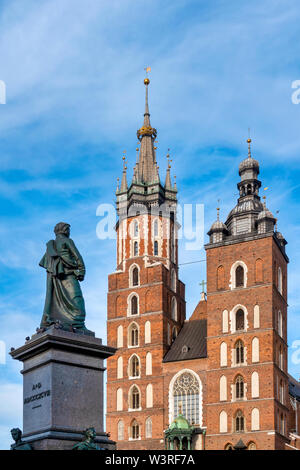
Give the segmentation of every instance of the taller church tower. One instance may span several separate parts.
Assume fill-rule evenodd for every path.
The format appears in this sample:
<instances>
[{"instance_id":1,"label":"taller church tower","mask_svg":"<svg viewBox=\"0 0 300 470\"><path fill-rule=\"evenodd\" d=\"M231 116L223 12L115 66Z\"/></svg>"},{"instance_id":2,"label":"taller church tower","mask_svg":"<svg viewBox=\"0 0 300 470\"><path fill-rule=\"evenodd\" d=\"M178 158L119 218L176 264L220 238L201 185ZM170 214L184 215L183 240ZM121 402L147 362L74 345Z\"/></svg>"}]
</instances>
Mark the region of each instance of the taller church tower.
<instances>
[{"instance_id":1,"label":"taller church tower","mask_svg":"<svg viewBox=\"0 0 300 470\"><path fill-rule=\"evenodd\" d=\"M115 355L108 359L107 386L107 428L111 434L111 438L117 442L117 449L164 449L164 444L162 430L166 427L164 421L164 402L162 364L163 358L184 322L185 318L185 286L178 278L177 224L176 219L177 195L176 183L172 186L169 163L167 170L165 184L161 184L157 162L155 141L157 132L151 125L148 101L148 89L150 81L147 77L144 81L145 89L145 109L143 126L136 132L140 143L139 157L135 166L131 185L127 184L127 170L125 161L121 183L116 192L117 202L118 222L116 227L117 237L117 270L109 276L108 289L108 318L107 325L108 343L118 349Z\"/></svg>"},{"instance_id":2,"label":"taller church tower","mask_svg":"<svg viewBox=\"0 0 300 470\"><path fill-rule=\"evenodd\" d=\"M207 351L208 359L206 408L207 406L207 448L212 449L247 448L270 449L283 449L288 440L287 424L289 400L287 366L287 266L288 260L285 250L286 240L277 230L274 216L261 201L259 194L261 183L258 179L259 171L259 164L251 155L251 140L248 138L248 157L242 161L239 167L240 182L238 184L239 196L237 204L229 214L225 224L218 219L212 226L209 232L210 240L206 246L207 260Z\"/></svg>"}]
</instances>

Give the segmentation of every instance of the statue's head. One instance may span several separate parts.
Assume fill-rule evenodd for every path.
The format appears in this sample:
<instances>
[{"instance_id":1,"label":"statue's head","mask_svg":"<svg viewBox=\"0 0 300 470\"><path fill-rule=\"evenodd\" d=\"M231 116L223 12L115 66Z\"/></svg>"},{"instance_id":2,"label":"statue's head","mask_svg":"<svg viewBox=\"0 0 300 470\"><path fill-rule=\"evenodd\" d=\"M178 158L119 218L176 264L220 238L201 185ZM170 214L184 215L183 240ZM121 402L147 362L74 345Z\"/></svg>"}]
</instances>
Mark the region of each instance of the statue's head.
<instances>
[{"instance_id":1,"label":"statue's head","mask_svg":"<svg viewBox=\"0 0 300 470\"><path fill-rule=\"evenodd\" d=\"M14 428L12 429L11 430L11 435L14 441L17 442L21 440L22 435L22 431L18 428Z\"/></svg>"},{"instance_id":2,"label":"statue's head","mask_svg":"<svg viewBox=\"0 0 300 470\"><path fill-rule=\"evenodd\" d=\"M88 428L84 431L84 434L86 438L91 440L93 441L96 437L96 432L94 428L92 427Z\"/></svg>"},{"instance_id":3,"label":"statue's head","mask_svg":"<svg viewBox=\"0 0 300 470\"><path fill-rule=\"evenodd\" d=\"M65 222L61 222L55 225L54 231L55 235L62 234L68 237L70 236L70 224L64 223Z\"/></svg>"}]
</instances>

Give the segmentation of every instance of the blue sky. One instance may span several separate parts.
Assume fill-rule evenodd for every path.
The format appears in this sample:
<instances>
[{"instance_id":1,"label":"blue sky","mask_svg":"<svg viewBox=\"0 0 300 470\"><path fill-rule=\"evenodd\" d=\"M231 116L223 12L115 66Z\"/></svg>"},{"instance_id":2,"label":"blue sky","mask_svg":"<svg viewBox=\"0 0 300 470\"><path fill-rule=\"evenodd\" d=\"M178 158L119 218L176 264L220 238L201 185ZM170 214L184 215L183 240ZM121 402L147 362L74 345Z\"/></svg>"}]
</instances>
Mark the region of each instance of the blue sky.
<instances>
[{"instance_id":1,"label":"blue sky","mask_svg":"<svg viewBox=\"0 0 300 470\"><path fill-rule=\"evenodd\" d=\"M44 302L45 274L38 264L55 223L61 220L71 223L72 235L86 262L87 276L82 286L88 313L87 326L105 339L107 274L115 269L115 240L99 241L96 236L96 209L100 203L113 203L117 177L121 174L122 150L127 149L130 176L135 161L136 131L142 122L144 97L143 68L151 64L150 107L152 125L158 129L158 157L162 178L165 172L167 147L171 149L173 172L177 175L180 203L204 203L206 232L215 218L217 199L221 198L221 215L224 220L237 199L238 164L247 154L246 140L250 126L253 143L253 154L260 162L263 187L268 186L267 205L274 213L279 210L279 228L288 240L289 270L289 344L300 338L298 321L300 252L299 248L300 106L291 103L291 83L299 78L299 32L300 10L298 0L255 0L249 1L233 0L150 0L50 0L0 1L0 77L7 85L7 105L0 105L0 338L8 347L21 345L39 323ZM0 446L7 447L10 441L9 428L22 425L22 396L20 366L8 357L6 365L0 365ZM186 283L187 311L189 316L198 301L201 289L198 284L205 276L204 263L181 266L181 278ZM203 259L204 251L187 251L181 246L180 263ZM300 365L290 361L289 370L299 379Z\"/></svg>"}]
</instances>

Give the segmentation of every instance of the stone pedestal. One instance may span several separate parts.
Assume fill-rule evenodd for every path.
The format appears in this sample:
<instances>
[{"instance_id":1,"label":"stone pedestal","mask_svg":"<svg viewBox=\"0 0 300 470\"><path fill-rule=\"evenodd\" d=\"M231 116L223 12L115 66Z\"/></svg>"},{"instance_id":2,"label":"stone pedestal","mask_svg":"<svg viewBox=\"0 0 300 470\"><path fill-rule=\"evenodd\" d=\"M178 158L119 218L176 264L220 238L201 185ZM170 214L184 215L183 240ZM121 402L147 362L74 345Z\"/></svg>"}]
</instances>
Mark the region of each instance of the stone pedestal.
<instances>
[{"instance_id":1,"label":"stone pedestal","mask_svg":"<svg viewBox=\"0 0 300 470\"><path fill-rule=\"evenodd\" d=\"M97 433L96 443L99 447L109 449L114 448L114 444L103 431L103 374L104 370L103 363L104 359L114 354L115 349L102 345L102 340L94 337L66 331L52 327L44 332L36 334L21 347L11 351L12 357L23 362L23 433L23 441L29 443L37 450L71 449L74 444L82 440L82 431L89 427L94 427Z\"/></svg>"}]
</instances>

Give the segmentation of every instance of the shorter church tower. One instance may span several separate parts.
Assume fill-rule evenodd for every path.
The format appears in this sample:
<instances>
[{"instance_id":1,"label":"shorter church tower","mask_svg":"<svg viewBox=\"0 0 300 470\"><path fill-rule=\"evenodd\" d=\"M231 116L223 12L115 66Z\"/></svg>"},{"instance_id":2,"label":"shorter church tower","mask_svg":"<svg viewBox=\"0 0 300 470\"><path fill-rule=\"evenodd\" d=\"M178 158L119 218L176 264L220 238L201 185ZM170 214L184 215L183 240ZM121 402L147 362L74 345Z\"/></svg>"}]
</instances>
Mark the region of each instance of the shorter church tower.
<instances>
[{"instance_id":1,"label":"shorter church tower","mask_svg":"<svg viewBox=\"0 0 300 470\"><path fill-rule=\"evenodd\" d=\"M163 431L166 427L164 420L164 402L162 364L164 356L185 320L185 288L178 278L177 221L176 223L177 193L176 185L171 184L170 163L167 169L165 184L161 183L156 157L155 141L157 132L151 125L148 101L148 89L150 81L147 77L144 81L145 87L145 108L143 125L137 132L140 147L138 159L134 169L131 185L127 184L127 168L124 160L122 182L116 193L119 220L116 227L117 237L117 270L109 276L108 287L108 316L107 325L108 341L111 346L118 348L116 354L108 360L107 387L107 428L111 434L111 438L117 442L117 449L164 449Z\"/></svg>"},{"instance_id":2,"label":"shorter church tower","mask_svg":"<svg viewBox=\"0 0 300 470\"><path fill-rule=\"evenodd\" d=\"M225 223L218 219L209 230L210 242L206 245L207 261L207 351L208 359L206 408L207 406L207 449L247 448L252 449L283 449L288 441L287 425L289 400L287 366L287 268L288 258L285 252L286 240L275 228L276 221L273 215L261 201L259 194L261 183L258 179L259 171L259 162L251 157L251 140L248 138L248 156L239 166L240 181L237 185L239 192L238 203L229 214Z\"/></svg>"}]
</instances>

